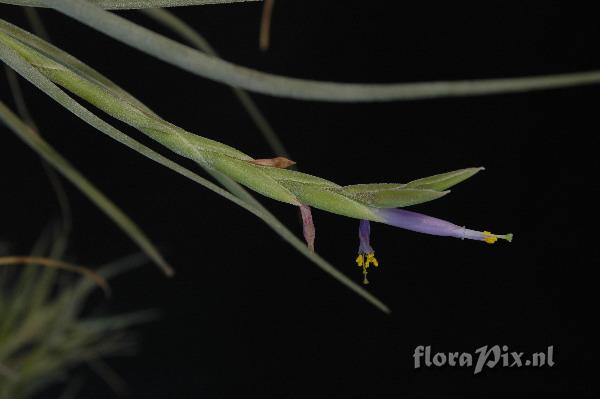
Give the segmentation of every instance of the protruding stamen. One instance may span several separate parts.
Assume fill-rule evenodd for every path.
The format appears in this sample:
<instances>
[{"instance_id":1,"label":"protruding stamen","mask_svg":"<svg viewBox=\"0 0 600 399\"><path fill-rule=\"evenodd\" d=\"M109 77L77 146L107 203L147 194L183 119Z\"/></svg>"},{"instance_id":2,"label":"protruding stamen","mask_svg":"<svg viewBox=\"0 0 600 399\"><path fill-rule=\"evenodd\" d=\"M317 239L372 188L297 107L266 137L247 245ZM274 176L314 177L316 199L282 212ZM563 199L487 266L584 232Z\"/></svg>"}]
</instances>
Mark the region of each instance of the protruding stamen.
<instances>
[{"instance_id":1,"label":"protruding stamen","mask_svg":"<svg viewBox=\"0 0 600 399\"><path fill-rule=\"evenodd\" d=\"M375 257L373 249L370 244L370 225L369 221L365 220L361 220L359 226L359 239L360 241L358 253L356 260L357 265L363 269L363 283L368 284L367 276L368 270L371 264L376 267L378 267L379 263Z\"/></svg>"},{"instance_id":2,"label":"protruding stamen","mask_svg":"<svg viewBox=\"0 0 600 399\"><path fill-rule=\"evenodd\" d=\"M362 254L359 254L356 259L356 262L359 267L363 267L364 263L364 258Z\"/></svg>"},{"instance_id":3,"label":"protruding stamen","mask_svg":"<svg viewBox=\"0 0 600 399\"><path fill-rule=\"evenodd\" d=\"M492 244L496 242L498 238L497 236L488 231L484 231L483 234L483 241L484 241L489 244Z\"/></svg>"},{"instance_id":4,"label":"protruding stamen","mask_svg":"<svg viewBox=\"0 0 600 399\"><path fill-rule=\"evenodd\" d=\"M498 239L503 239L509 242L512 242L513 234L511 233L503 235L497 235L492 233L488 231L485 231L481 234L483 235L483 239L486 243L491 244L495 243Z\"/></svg>"},{"instance_id":5,"label":"protruding stamen","mask_svg":"<svg viewBox=\"0 0 600 399\"><path fill-rule=\"evenodd\" d=\"M483 241L491 244L495 243L498 239L503 239L510 242L514 238L512 234L499 235L486 231L483 232L459 226L447 221L422 214L402 209L377 209L376 211L379 215L384 223L409 230L426 234L442 236L449 236L464 239Z\"/></svg>"},{"instance_id":6,"label":"protruding stamen","mask_svg":"<svg viewBox=\"0 0 600 399\"><path fill-rule=\"evenodd\" d=\"M357 256L356 261L357 265L363 269L363 277L364 275L363 283L368 285L369 281L367 279L368 269L371 264L376 267L380 266L379 263L375 257L373 252L365 254L361 253Z\"/></svg>"},{"instance_id":7,"label":"protruding stamen","mask_svg":"<svg viewBox=\"0 0 600 399\"><path fill-rule=\"evenodd\" d=\"M375 258L374 253L370 253L368 254L367 255L366 266L368 267L371 263L376 267L380 266L379 265L378 260Z\"/></svg>"}]
</instances>

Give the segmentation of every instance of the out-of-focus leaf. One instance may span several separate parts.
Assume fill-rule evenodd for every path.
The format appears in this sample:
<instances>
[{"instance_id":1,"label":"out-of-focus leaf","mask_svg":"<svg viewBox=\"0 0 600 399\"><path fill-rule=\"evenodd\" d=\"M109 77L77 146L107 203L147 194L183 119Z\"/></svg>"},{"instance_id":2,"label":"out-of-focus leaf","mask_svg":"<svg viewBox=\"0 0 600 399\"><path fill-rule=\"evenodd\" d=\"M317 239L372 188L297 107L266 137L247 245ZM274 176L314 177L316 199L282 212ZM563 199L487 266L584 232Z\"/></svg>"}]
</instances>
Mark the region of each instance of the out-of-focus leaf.
<instances>
[{"instance_id":1,"label":"out-of-focus leaf","mask_svg":"<svg viewBox=\"0 0 600 399\"><path fill-rule=\"evenodd\" d=\"M41 257L23 256L6 256L4 257L0 257L0 266L13 265L25 266L40 265L46 267L64 270L83 274L94 281L108 293L109 288L105 280L91 269L84 267L70 264L59 260Z\"/></svg>"},{"instance_id":2,"label":"out-of-focus leaf","mask_svg":"<svg viewBox=\"0 0 600 399\"><path fill-rule=\"evenodd\" d=\"M24 141L41 156L52 165L74 184L93 202L103 211L139 245L167 275L172 275L173 271L156 248L145 235L130 218L115 205L66 160L38 135L33 132L30 127L22 121L9 109L0 101L0 119Z\"/></svg>"},{"instance_id":3,"label":"out-of-focus leaf","mask_svg":"<svg viewBox=\"0 0 600 399\"><path fill-rule=\"evenodd\" d=\"M444 97L469 96L531 91L600 83L600 71L595 71L527 77L473 80L383 84L351 84L298 79L269 74L243 67L202 53L189 47L176 42L102 9L90 2L78 0L52 0L47 3L53 8L79 21L124 43L197 75L233 86L270 95L310 100L345 102L410 100Z\"/></svg>"},{"instance_id":4,"label":"out-of-focus leaf","mask_svg":"<svg viewBox=\"0 0 600 399\"><path fill-rule=\"evenodd\" d=\"M203 36L182 20L167 10L158 8L150 8L148 9L142 9L141 12L170 29L194 46L204 52L212 56L218 57L218 54ZM287 158L291 158L287 149L267 119L247 92L232 86L232 90L255 124L275 154Z\"/></svg>"},{"instance_id":5,"label":"out-of-focus leaf","mask_svg":"<svg viewBox=\"0 0 600 399\"><path fill-rule=\"evenodd\" d=\"M48 386L71 377L68 370L74 366L84 363L101 361L101 357L111 354L125 354L135 348L127 327L157 318L157 312L150 310L134 312L113 316L96 317L84 316L81 312L86 302L89 284L89 279L81 278L78 283L71 280L71 283L62 282L60 291L55 295L48 297L37 306L30 306L34 300L29 292L20 290L10 283L14 278L3 279L4 275L0 277L3 288L0 292L0 323L3 327L0 332L0 399L23 399L31 397ZM139 265L140 255L125 258L101 268L98 273L107 277ZM38 275L33 278L33 293L41 283L43 275ZM7 330L5 321L10 312L15 314ZM12 276L20 279L24 273L13 271ZM43 260L35 259L35 263L43 263ZM41 255L48 251L41 248ZM25 305L18 307L13 306L21 303ZM55 280L54 288L58 287Z\"/></svg>"},{"instance_id":6,"label":"out-of-focus leaf","mask_svg":"<svg viewBox=\"0 0 600 399\"><path fill-rule=\"evenodd\" d=\"M137 9L163 7L196 6L201 5L228 4L232 3L257 2L262 0L89 0L94 4L104 9L114 10ZM52 0L0 0L0 3L23 6L38 7L51 7Z\"/></svg>"}]
</instances>

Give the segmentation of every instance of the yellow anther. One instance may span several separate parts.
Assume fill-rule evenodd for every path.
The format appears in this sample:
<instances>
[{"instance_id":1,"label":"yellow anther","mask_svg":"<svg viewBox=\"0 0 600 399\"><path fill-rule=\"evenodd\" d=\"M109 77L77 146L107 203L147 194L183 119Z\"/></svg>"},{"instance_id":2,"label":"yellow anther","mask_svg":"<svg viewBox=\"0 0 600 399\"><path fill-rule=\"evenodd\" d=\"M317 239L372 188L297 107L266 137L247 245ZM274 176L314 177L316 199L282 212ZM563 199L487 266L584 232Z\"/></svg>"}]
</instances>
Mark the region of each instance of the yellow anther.
<instances>
[{"instance_id":1,"label":"yellow anther","mask_svg":"<svg viewBox=\"0 0 600 399\"><path fill-rule=\"evenodd\" d=\"M364 264L364 258L362 254L359 254L356 259L356 262L359 267L362 267Z\"/></svg>"},{"instance_id":2,"label":"yellow anther","mask_svg":"<svg viewBox=\"0 0 600 399\"><path fill-rule=\"evenodd\" d=\"M363 284L370 284L367 278L368 270L371 264L376 267L379 267L379 262L375 257L373 252L365 254L362 253L357 256L356 261L357 265L362 268L363 272Z\"/></svg>"},{"instance_id":3,"label":"yellow anther","mask_svg":"<svg viewBox=\"0 0 600 399\"><path fill-rule=\"evenodd\" d=\"M489 244L491 244L495 243L498 239L498 237L490 232L488 231L484 231L483 233L484 237L484 241Z\"/></svg>"},{"instance_id":4,"label":"yellow anther","mask_svg":"<svg viewBox=\"0 0 600 399\"><path fill-rule=\"evenodd\" d=\"M367 254L366 266L368 267L371 263L376 267L378 267L379 264L373 253L368 253L370 254Z\"/></svg>"}]
</instances>

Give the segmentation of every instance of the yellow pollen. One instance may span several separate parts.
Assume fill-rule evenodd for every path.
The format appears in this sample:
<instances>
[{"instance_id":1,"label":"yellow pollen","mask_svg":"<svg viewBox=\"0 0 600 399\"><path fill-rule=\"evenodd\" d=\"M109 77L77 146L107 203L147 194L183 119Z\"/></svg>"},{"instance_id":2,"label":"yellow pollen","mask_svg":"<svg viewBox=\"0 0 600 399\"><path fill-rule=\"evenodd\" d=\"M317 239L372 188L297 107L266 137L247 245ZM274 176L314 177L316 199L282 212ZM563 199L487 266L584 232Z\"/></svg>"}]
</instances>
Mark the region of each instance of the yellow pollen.
<instances>
[{"instance_id":1,"label":"yellow pollen","mask_svg":"<svg viewBox=\"0 0 600 399\"><path fill-rule=\"evenodd\" d=\"M368 272L367 270L371 264L376 267L378 267L380 262L375 258L374 253L369 253L367 254L359 254L356 259L357 265L363 269L363 284L369 284L367 277Z\"/></svg>"},{"instance_id":2,"label":"yellow pollen","mask_svg":"<svg viewBox=\"0 0 600 399\"><path fill-rule=\"evenodd\" d=\"M483 239L486 243L491 244L495 243L498 239L498 237L490 232L489 231L485 231L483 232L484 238L485 239Z\"/></svg>"},{"instance_id":3,"label":"yellow pollen","mask_svg":"<svg viewBox=\"0 0 600 399\"><path fill-rule=\"evenodd\" d=\"M362 267L364 264L364 258L362 254L359 254L357 258L356 257L356 262L359 267Z\"/></svg>"},{"instance_id":4,"label":"yellow pollen","mask_svg":"<svg viewBox=\"0 0 600 399\"><path fill-rule=\"evenodd\" d=\"M380 266L379 265L379 264L373 253L368 253L370 254L367 254L366 266L368 267L371 263L376 267Z\"/></svg>"}]
</instances>

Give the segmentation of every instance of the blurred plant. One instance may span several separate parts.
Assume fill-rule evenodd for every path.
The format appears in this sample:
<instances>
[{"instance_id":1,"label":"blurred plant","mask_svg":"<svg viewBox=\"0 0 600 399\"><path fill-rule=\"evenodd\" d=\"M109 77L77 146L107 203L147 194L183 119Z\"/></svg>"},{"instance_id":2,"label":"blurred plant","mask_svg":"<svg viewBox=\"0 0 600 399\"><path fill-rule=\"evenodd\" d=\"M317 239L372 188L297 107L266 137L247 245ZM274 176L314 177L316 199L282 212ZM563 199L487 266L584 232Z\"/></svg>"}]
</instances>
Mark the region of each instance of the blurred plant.
<instances>
[{"instance_id":1,"label":"blurred plant","mask_svg":"<svg viewBox=\"0 0 600 399\"><path fill-rule=\"evenodd\" d=\"M18 399L27 398L56 383L66 383L68 390L74 391L80 381L72 378L74 368L86 364L101 375L115 391L124 391L124 385L118 377L102 360L106 356L131 353L135 348L135 342L129 330L131 326L157 317L154 312L146 311L113 316L97 314L84 309L95 286L117 275L148 262L147 257L140 255L130 256L99 268L98 273L54 259L61 251L59 241L46 231L35 246L30 257L0 257L0 350L0 399ZM86 277L75 279L56 270L52 267L85 273ZM8 264L22 264L24 268L15 269Z\"/></svg>"}]
</instances>

